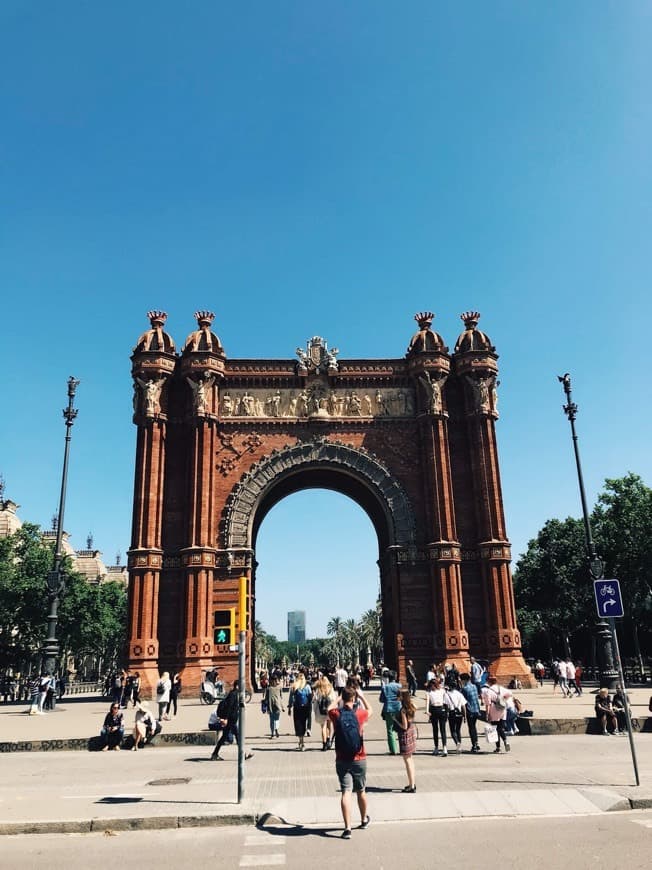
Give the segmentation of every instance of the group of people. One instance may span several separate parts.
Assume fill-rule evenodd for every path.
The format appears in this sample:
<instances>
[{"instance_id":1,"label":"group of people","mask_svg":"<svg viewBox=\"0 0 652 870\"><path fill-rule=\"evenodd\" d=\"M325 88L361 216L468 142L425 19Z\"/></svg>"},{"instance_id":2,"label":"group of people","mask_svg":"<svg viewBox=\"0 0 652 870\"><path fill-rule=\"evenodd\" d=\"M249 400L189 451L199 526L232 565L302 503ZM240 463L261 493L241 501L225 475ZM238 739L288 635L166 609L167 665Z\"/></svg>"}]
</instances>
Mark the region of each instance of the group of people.
<instances>
[{"instance_id":1,"label":"group of people","mask_svg":"<svg viewBox=\"0 0 652 870\"><path fill-rule=\"evenodd\" d=\"M118 702L112 700L110 708L105 717L100 734L100 747L102 751L120 751L125 735L124 715ZM156 719L150 710L147 702L139 700L135 706L135 715L132 733L133 743L131 749L135 751L142 747L162 730L160 719Z\"/></svg>"}]
</instances>

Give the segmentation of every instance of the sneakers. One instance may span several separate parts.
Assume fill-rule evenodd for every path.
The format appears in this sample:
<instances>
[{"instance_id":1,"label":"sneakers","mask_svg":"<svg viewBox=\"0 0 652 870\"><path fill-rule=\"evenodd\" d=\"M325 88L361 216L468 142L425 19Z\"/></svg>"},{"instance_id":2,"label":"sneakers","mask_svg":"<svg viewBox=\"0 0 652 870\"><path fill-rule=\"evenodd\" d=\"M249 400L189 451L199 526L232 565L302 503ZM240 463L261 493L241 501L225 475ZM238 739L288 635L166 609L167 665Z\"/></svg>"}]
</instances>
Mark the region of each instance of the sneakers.
<instances>
[{"instance_id":1,"label":"sneakers","mask_svg":"<svg viewBox=\"0 0 652 870\"><path fill-rule=\"evenodd\" d=\"M366 815L365 819L363 820L359 826L359 829L365 830L364 829L368 828L369 825L371 820L369 815Z\"/></svg>"},{"instance_id":2,"label":"sneakers","mask_svg":"<svg viewBox=\"0 0 652 870\"><path fill-rule=\"evenodd\" d=\"M416 785L413 786L407 785L402 790L403 793L416 793Z\"/></svg>"},{"instance_id":3,"label":"sneakers","mask_svg":"<svg viewBox=\"0 0 652 870\"><path fill-rule=\"evenodd\" d=\"M441 752L441 756L443 757L447 757L448 753L447 748L443 748Z\"/></svg>"},{"instance_id":4,"label":"sneakers","mask_svg":"<svg viewBox=\"0 0 652 870\"><path fill-rule=\"evenodd\" d=\"M496 746L495 750L494 751L493 750L494 754L499 754L501 752L500 747L501 746Z\"/></svg>"},{"instance_id":5,"label":"sneakers","mask_svg":"<svg viewBox=\"0 0 652 870\"><path fill-rule=\"evenodd\" d=\"M505 750L506 752L510 752L511 750L511 745L508 743L506 743L505 746Z\"/></svg>"},{"instance_id":6,"label":"sneakers","mask_svg":"<svg viewBox=\"0 0 652 870\"><path fill-rule=\"evenodd\" d=\"M439 754L439 750L440 749L436 748L432 751L432 755L434 756L438 756Z\"/></svg>"},{"instance_id":7,"label":"sneakers","mask_svg":"<svg viewBox=\"0 0 652 870\"><path fill-rule=\"evenodd\" d=\"M350 839L351 837L351 829L346 828L341 835L342 839Z\"/></svg>"},{"instance_id":8,"label":"sneakers","mask_svg":"<svg viewBox=\"0 0 652 870\"><path fill-rule=\"evenodd\" d=\"M308 728L305 733L307 737L309 737L311 736L311 732Z\"/></svg>"}]
</instances>

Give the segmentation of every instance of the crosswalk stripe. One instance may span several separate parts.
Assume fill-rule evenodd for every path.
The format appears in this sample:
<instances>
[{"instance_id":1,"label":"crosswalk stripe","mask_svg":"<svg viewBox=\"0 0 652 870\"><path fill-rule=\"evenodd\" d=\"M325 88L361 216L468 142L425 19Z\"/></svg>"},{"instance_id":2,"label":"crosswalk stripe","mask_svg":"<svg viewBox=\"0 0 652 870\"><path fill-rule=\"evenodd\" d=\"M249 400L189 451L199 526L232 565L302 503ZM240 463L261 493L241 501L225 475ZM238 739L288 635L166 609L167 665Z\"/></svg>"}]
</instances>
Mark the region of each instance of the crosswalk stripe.
<instances>
[{"instance_id":1,"label":"crosswalk stripe","mask_svg":"<svg viewBox=\"0 0 652 870\"><path fill-rule=\"evenodd\" d=\"M285 854L260 855L243 855L240 860L239 867L280 866L286 864L286 859Z\"/></svg>"}]
</instances>

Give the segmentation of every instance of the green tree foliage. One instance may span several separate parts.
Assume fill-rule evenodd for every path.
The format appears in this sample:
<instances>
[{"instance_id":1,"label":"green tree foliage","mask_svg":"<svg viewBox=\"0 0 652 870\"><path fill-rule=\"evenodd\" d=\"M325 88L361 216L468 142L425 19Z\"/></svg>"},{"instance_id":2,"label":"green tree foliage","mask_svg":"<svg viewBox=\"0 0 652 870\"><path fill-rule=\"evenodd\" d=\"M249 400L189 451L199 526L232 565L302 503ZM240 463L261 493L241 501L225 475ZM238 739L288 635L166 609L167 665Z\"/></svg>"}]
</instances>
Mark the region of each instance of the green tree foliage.
<instances>
[{"instance_id":1,"label":"green tree foliage","mask_svg":"<svg viewBox=\"0 0 652 870\"><path fill-rule=\"evenodd\" d=\"M569 518L563 521L555 519L548 520L517 564L513 575L519 622L526 648L538 647L537 652L543 652L541 639L545 639L545 655L561 652L587 658L590 630L597 619L592 584L586 560L586 543L583 522L578 519ZM597 551L605 561L605 576L618 578L621 582L629 631L624 638L626 650L630 639L640 657L639 636L652 630L652 595L650 585L652 566L652 492L636 474L629 474L622 478L607 480L592 515L591 522ZM574 641L576 649L569 648Z\"/></svg>"},{"instance_id":2,"label":"green tree foliage","mask_svg":"<svg viewBox=\"0 0 652 870\"><path fill-rule=\"evenodd\" d=\"M49 606L46 577L53 563L52 545L43 543L38 525L25 524L20 530L0 542L0 666L18 668L30 660L37 664L39 649L45 637ZM100 585L91 585L80 575L70 570L70 561L65 559L66 585L59 605L57 633L62 655L71 654L78 659L89 654L107 663L116 661L125 638L127 596L123 585L112 582Z\"/></svg>"},{"instance_id":3,"label":"green tree foliage","mask_svg":"<svg viewBox=\"0 0 652 870\"><path fill-rule=\"evenodd\" d=\"M600 553L605 560L605 576L619 578L627 622L630 628L636 656L641 659L641 635L650 634L652 626L652 490L646 486L638 475L630 473L621 479L607 479L593 514L593 526Z\"/></svg>"},{"instance_id":4,"label":"green tree foliage","mask_svg":"<svg viewBox=\"0 0 652 870\"><path fill-rule=\"evenodd\" d=\"M535 538L529 542L527 551L518 562L514 575L515 594L518 607L518 620L526 644L542 634L546 638L547 655L559 650L570 656L570 638L579 629L589 624L592 618L592 590L587 580L584 527L581 520L568 518L563 521L554 519L548 520Z\"/></svg>"}]
</instances>

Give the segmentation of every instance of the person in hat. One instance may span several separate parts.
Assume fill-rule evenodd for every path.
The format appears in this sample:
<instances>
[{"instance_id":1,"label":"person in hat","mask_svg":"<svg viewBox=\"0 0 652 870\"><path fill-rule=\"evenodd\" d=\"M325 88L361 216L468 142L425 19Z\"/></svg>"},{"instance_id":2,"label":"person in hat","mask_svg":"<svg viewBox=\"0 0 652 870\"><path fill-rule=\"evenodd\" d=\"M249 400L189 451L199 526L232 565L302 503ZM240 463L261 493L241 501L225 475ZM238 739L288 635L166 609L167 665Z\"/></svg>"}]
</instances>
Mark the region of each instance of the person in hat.
<instances>
[{"instance_id":1,"label":"person in hat","mask_svg":"<svg viewBox=\"0 0 652 870\"><path fill-rule=\"evenodd\" d=\"M145 701L138 701L136 708L135 721L133 735L134 744L131 750L136 751L141 743L146 743L148 728L151 734L156 731L156 722Z\"/></svg>"}]
</instances>

